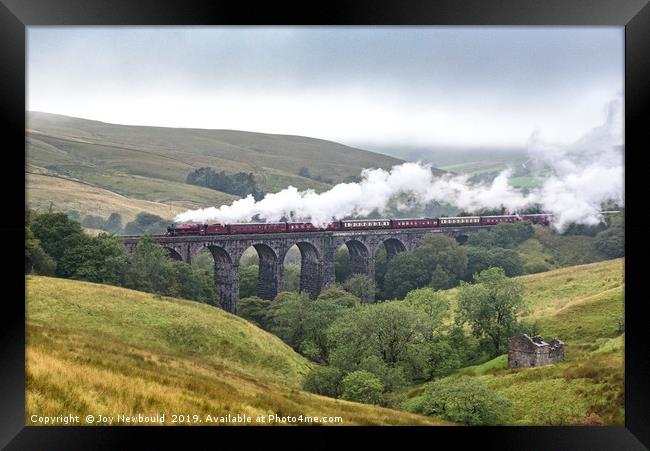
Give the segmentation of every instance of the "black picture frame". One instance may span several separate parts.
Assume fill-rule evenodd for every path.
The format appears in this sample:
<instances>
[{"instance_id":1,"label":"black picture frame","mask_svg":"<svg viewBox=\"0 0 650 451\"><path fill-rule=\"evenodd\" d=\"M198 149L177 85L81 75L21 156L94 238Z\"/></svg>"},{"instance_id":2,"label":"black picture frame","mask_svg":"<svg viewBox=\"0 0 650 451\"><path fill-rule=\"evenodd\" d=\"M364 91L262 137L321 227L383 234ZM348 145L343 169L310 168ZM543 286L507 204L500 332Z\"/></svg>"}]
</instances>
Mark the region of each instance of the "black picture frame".
<instances>
[{"instance_id":1,"label":"black picture frame","mask_svg":"<svg viewBox=\"0 0 650 451\"><path fill-rule=\"evenodd\" d=\"M650 150L645 138L650 99L650 7L647 0L479 0L405 1L369 0L350 2L335 1L297 4L270 2L255 4L239 2L188 0L94 0L0 0L0 122L5 130L3 136L5 168L2 174L5 214L0 224L4 247L4 294L0 355L0 445L9 449L114 449L136 447L135 438L147 440L147 448L176 441L197 448L199 440L210 448L224 446L226 437L238 440L237 447L248 447L251 441L261 441L266 446L332 447L340 445L340 432L350 432L351 428L246 428L74 427L25 427L25 341L24 279L18 260L24 228L24 158L19 149L25 149L25 123L26 27L32 25L539 25L585 25L625 27L625 82L626 232L625 297L626 301L625 390L625 427L498 427L464 428L354 428L353 433L365 434L364 440L382 443L397 435L408 446L436 447L448 439L456 446L475 440L481 448L515 449L620 450L646 449L650 445L649 342L642 310L645 299L642 287L646 251L643 220L644 174L643 153Z\"/></svg>"}]
</instances>

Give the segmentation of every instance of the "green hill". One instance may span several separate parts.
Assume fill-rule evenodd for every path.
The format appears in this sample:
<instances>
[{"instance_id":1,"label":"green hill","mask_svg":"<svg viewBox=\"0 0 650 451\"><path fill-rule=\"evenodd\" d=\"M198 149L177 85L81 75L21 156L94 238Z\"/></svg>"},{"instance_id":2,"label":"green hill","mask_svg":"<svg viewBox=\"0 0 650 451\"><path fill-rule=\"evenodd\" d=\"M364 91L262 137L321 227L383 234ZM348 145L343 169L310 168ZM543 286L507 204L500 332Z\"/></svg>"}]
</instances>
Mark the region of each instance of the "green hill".
<instances>
[{"instance_id":1,"label":"green hill","mask_svg":"<svg viewBox=\"0 0 650 451\"><path fill-rule=\"evenodd\" d=\"M172 413L204 416L243 415L257 416L272 413L283 416L341 416L344 424L447 424L439 420L397 411L318 396L298 389L311 364L276 337L231 314L205 304L157 296L117 287L30 275L26 280L27 320L26 375L27 395L26 416L28 425L32 414L57 416L64 412L84 417L89 414L106 416L168 413L164 424L170 424Z\"/></svg>"},{"instance_id":2,"label":"green hill","mask_svg":"<svg viewBox=\"0 0 650 451\"><path fill-rule=\"evenodd\" d=\"M532 424L550 425L569 424L624 424L624 281L623 258L595 263L570 267L533 275L519 277L525 286L525 298L528 302L529 311L526 319L537 323L540 335L547 339L557 337L565 342L565 361L559 364L526 369L507 369L507 355L500 356L483 364L463 369L451 377L466 375L477 378L490 388L509 399L513 405L513 424L521 425ZM422 385L409 391L403 407L407 408L422 391ZM455 306L456 290L448 290L450 300Z\"/></svg>"},{"instance_id":3,"label":"green hill","mask_svg":"<svg viewBox=\"0 0 650 451\"><path fill-rule=\"evenodd\" d=\"M311 188L321 192L351 176L358 176L363 168L389 168L404 161L392 157L346 146L335 142L301 136L279 135L230 130L217 130L118 125L39 112L29 112L27 124L27 172L59 176L113 192L129 198L189 208L219 205L231 202L236 196L186 184L187 175L199 167L211 167L229 173L253 173L258 187L265 192L274 192L291 185L301 189ZM32 192L30 197L37 204L49 203L47 196L40 192ZM307 169L309 177L298 175L302 167ZM81 211L82 214L97 214L90 211Z\"/></svg>"}]
</instances>

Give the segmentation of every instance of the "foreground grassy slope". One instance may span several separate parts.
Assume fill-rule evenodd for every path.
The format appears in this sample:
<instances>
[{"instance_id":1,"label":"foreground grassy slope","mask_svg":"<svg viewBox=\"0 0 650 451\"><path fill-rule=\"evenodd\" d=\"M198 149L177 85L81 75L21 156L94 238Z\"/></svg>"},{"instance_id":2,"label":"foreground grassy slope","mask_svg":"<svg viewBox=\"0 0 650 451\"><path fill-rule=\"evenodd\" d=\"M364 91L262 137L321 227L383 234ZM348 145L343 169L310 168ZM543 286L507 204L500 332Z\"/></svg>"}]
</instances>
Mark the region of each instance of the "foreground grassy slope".
<instances>
[{"instance_id":1,"label":"foreground grassy slope","mask_svg":"<svg viewBox=\"0 0 650 451\"><path fill-rule=\"evenodd\" d=\"M277 338L242 319L212 307L194 302L159 297L122 288L30 275L27 279L27 419L33 412L42 415L58 415L64 410L81 415L101 413L106 415L127 414L185 413L203 415L247 414L253 416L274 413L281 415L341 416L344 424L443 424L438 420L381 408L322 397L298 389L311 364Z\"/></svg>"},{"instance_id":2,"label":"foreground grassy slope","mask_svg":"<svg viewBox=\"0 0 650 451\"><path fill-rule=\"evenodd\" d=\"M503 355L481 365L465 368L451 378L463 375L475 377L492 389L511 400L513 407L513 424L624 424L624 335L622 331L624 308L623 258L596 263L577 266L521 277L525 287L525 297L529 305L528 320L536 322L541 335L548 339L558 337L566 343L566 361L560 364L527 369L507 369L507 356ZM422 386L409 391L411 399L405 402L406 409L422 391ZM455 301L457 290L449 290L450 299Z\"/></svg>"}]
</instances>

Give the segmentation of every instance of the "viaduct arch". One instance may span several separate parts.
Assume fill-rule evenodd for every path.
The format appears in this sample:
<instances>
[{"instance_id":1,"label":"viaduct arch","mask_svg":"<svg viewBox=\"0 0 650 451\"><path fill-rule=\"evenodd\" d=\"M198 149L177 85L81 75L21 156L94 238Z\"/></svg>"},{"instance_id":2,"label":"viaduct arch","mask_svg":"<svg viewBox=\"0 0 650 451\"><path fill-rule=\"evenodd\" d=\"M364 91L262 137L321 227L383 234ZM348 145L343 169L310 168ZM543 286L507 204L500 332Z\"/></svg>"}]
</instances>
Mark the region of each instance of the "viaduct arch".
<instances>
[{"instance_id":1,"label":"viaduct arch","mask_svg":"<svg viewBox=\"0 0 650 451\"><path fill-rule=\"evenodd\" d=\"M339 231L236 235L181 236L153 236L154 240L168 250L171 258L190 263L194 255L208 249L214 261L214 282L219 292L219 301L222 308L234 314L239 300L240 260L245 250L253 246L259 257L259 270L257 288L258 296L271 301L284 287L284 259L289 249L296 244L300 252L301 262L300 291L307 293L312 300L326 287L335 282L335 256L339 247L346 246L350 253L350 268L352 273L363 274L374 279L375 255L383 245L390 260L401 252L412 251L427 233L444 233L462 242L468 239L466 235L491 226L476 226L457 228ZM141 236L123 236L122 240L129 254L134 251Z\"/></svg>"}]
</instances>

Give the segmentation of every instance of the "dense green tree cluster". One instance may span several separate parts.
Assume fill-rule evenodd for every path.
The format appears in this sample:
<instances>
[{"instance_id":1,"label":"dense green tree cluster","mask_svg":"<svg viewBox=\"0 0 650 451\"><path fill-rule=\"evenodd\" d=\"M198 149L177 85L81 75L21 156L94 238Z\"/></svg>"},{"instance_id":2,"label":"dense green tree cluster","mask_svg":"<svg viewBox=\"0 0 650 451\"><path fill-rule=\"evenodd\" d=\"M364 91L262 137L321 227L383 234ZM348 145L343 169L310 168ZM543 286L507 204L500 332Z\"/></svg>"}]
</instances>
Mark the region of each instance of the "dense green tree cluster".
<instances>
[{"instance_id":1,"label":"dense green tree cluster","mask_svg":"<svg viewBox=\"0 0 650 451\"><path fill-rule=\"evenodd\" d=\"M48 213L33 216L29 227L34 236L40 243L43 250L58 264L62 258L65 251L79 243L87 237L83 232L81 225L77 222L70 220L66 214L62 213Z\"/></svg>"},{"instance_id":2,"label":"dense green tree cluster","mask_svg":"<svg viewBox=\"0 0 650 451\"><path fill-rule=\"evenodd\" d=\"M84 239L66 250L58 265L57 273L61 277L115 285L123 285L125 270L128 260L124 247L115 237L104 234L94 237L84 235Z\"/></svg>"},{"instance_id":3,"label":"dense green tree cluster","mask_svg":"<svg viewBox=\"0 0 650 451\"><path fill-rule=\"evenodd\" d=\"M456 286L465 275L467 267L467 257L466 250L462 247L452 238L438 234L431 234L424 237L416 249L412 252L402 252L389 261L382 285L381 292L385 298L402 299L409 291L431 285L439 290Z\"/></svg>"},{"instance_id":4,"label":"dense green tree cluster","mask_svg":"<svg viewBox=\"0 0 650 451\"><path fill-rule=\"evenodd\" d=\"M136 215L134 220L126 224L124 228L124 233L127 235L161 234L166 232L167 228L170 224L169 221L162 218L160 216L145 212L141 212Z\"/></svg>"},{"instance_id":5,"label":"dense green tree cluster","mask_svg":"<svg viewBox=\"0 0 650 451\"><path fill-rule=\"evenodd\" d=\"M79 223L70 219L68 215L63 213L46 213L30 216L30 221L26 231L26 251L25 268L26 272L121 286L162 295L182 297L216 305L218 298L211 274L206 271L170 259L167 250L155 243L150 236L143 236L132 256L128 256L124 247L116 236L103 233L95 237L85 235Z\"/></svg>"},{"instance_id":6,"label":"dense green tree cluster","mask_svg":"<svg viewBox=\"0 0 650 451\"><path fill-rule=\"evenodd\" d=\"M341 397L347 400L361 402L371 404L380 404L383 398L384 386L377 376L365 370L358 370L348 374L343 378L341 383L342 389Z\"/></svg>"},{"instance_id":7,"label":"dense green tree cluster","mask_svg":"<svg viewBox=\"0 0 650 451\"><path fill-rule=\"evenodd\" d=\"M470 236L467 243L469 245L487 247L513 248L530 238L534 236L534 228L530 222L515 222L513 223L501 223L489 230L483 230Z\"/></svg>"},{"instance_id":8,"label":"dense green tree cluster","mask_svg":"<svg viewBox=\"0 0 650 451\"><path fill-rule=\"evenodd\" d=\"M499 247L489 248L474 246L469 246L467 250L468 261L467 272L468 279L475 274L491 267L498 267L502 268L508 277L518 276L524 274L524 262L519 253L512 249L508 249Z\"/></svg>"},{"instance_id":9,"label":"dense green tree cluster","mask_svg":"<svg viewBox=\"0 0 650 451\"><path fill-rule=\"evenodd\" d=\"M224 171L218 172L212 168L208 167L202 167L188 174L187 179L188 184L203 186L215 190L244 197L250 194L256 199L262 198L264 194L258 188L253 174L241 172L234 174L228 174Z\"/></svg>"},{"instance_id":10,"label":"dense green tree cluster","mask_svg":"<svg viewBox=\"0 0 650 451\"><path fill-rule=\"evenodd\" d=\"M269 313L270 311L271 301L262 299L256 296L247 297L241 298L237 306L237 315L238 315L246 319L263 328L268 330L270 323Z\"/></svg>"},{"instance_id":11,"label":"dense green tree cluster","mask_svg":"<svg viewBox=\"0 0 650 451\"><path fill-rule=\"evenodd\" d=\"M523 294L523 285L519 280L509 279L501 268L490 268L474 276L474 283L470 284L462 282L458 290L458 305L456 315L456 321L459 326L469 324L475 337L486 341L491 347L493 357L501 354L507 346L507 339L519 332L521 328L517 317L525 310Z\"/></svg>"},{"instance_id":12,"label":"dense green tree cluster","mask_svg":"<svg viewBox=\"0 0 650 451\"><path fill-rule=\"evenodd\" d=\"M347 279L343 285L344 289L363 301L366 302L374 302L377 290L375 285L375 281L363 274L353 274Z\"/></svg>"},{"instance_id":13,"label":"dense green tree cluster","mask_svg":"<svg viewBox=\"0 0 650 451\"><path fill-rule=\"evenodd\" d=\"M336 398L341 395L341 382L343 374L338 368L329 366L316 366L307 376L303 384L303 388L308 391L325 396Z\"/></svg>"},{"instance_id":14,"label":"dense green tree cluster","mask_svg":"<svg viewBox=\"0 0 650 451\"><path fill-rule=\"evenodd\" d=\"M25 227L25 273L33 273L41 275L53 275L56 268L56 263L42 248L38 239L34 237L33 233L29 227Z\"/></svg>"},{"instance_id":15,"label":"dense green tree cluster","mask_svg":"<svg viewBox=\"0 0 650 451\"><path fill-rule=\"evenodd\" d=\"M594 248L598 253L606 258L617 258L625 256L625 232L622 224L615 224L597 234L594 239Z\"/></svg>"}]
</instances>

